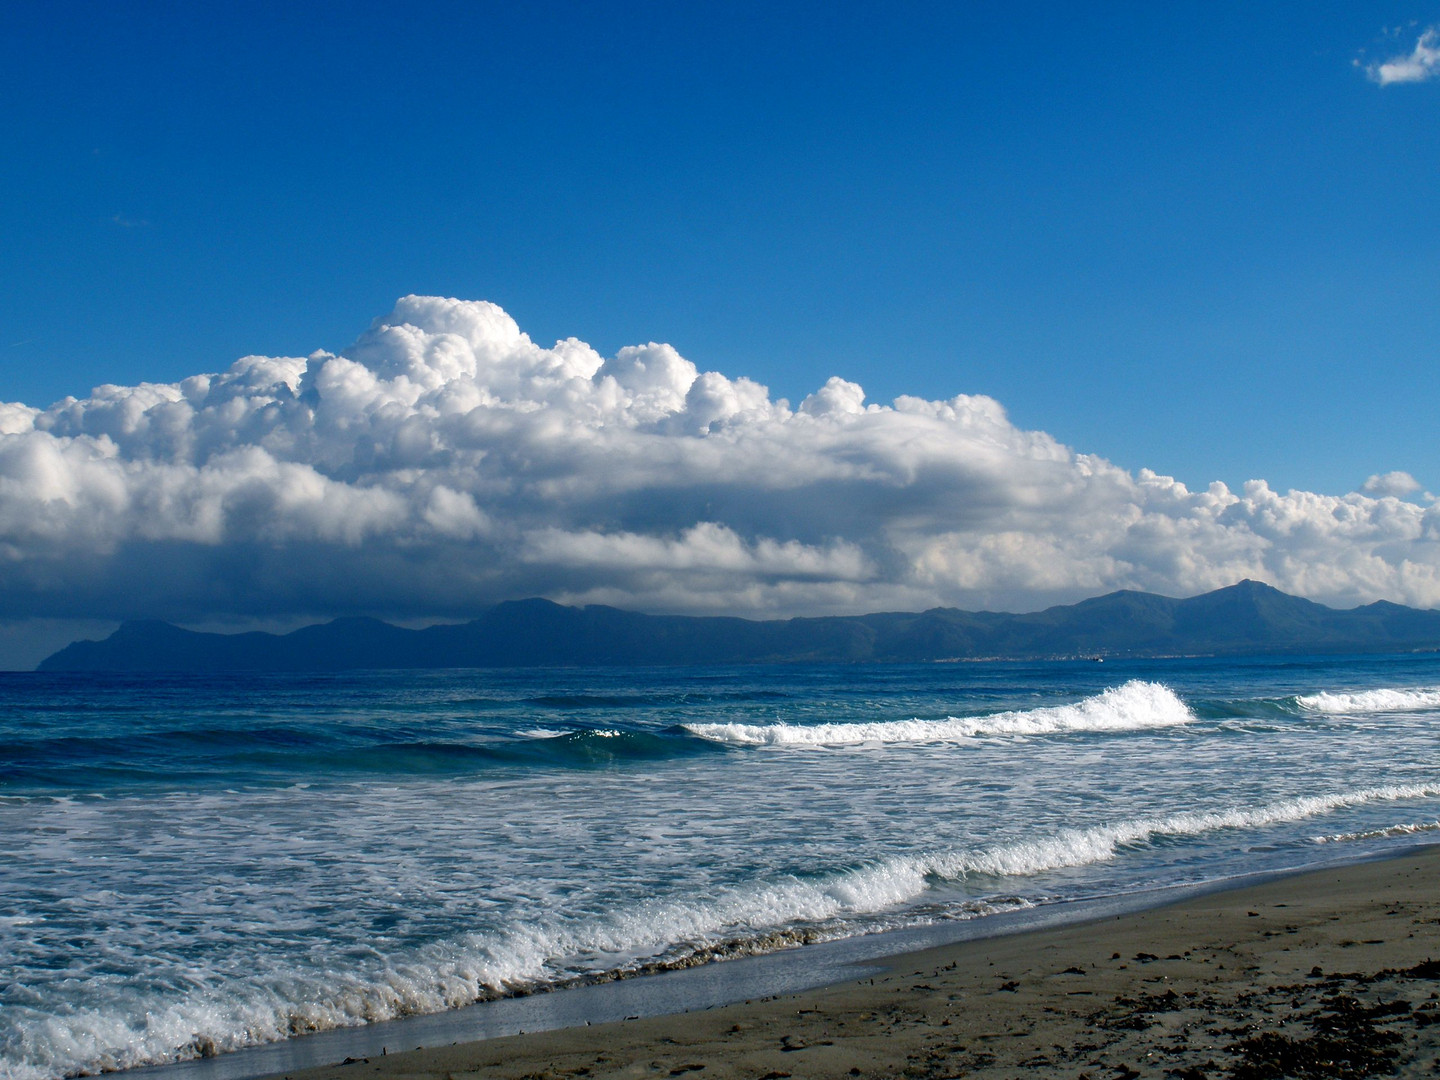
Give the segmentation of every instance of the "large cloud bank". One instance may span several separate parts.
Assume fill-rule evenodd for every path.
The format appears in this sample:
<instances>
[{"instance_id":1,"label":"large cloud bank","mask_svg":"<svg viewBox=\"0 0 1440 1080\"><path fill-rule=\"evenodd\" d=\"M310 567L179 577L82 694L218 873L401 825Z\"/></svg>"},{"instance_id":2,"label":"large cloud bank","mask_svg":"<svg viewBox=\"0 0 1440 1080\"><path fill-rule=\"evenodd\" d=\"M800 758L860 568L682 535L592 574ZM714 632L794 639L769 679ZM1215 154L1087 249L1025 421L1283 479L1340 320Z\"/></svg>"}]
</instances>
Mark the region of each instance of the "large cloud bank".
<instances>
[{"instance_id":1,"label":"large cloud bank","mask_svg":"<svg viewBox=\"0 0 1440 1080\"><path fill-rule=\"evenodd\" d=\"M0 616L184 618L369 613L392 617L462 617L495 600L531 595L652 610L770 615L957 606L1026 609L1128 586L1181 596L1251 578L1338 605L1385 598L1421 606L1440 605L1440 510L1431 498L1408 502L1404 473L1373 478L1370 494L1279 493L1257 480L1236 493L1217 483L1200 492L1145 470L1136 475L1011 424L996 400L975 396L866 405L861 387L836 377L793 407L753 381L700 371L668 345L637 345L606 359L575 338L542 349L494 304L408 296L342 355L243 358L222 374L194 376L176 384L108 385L44 409L0 404Z\"/></svg>"}]
</instances>

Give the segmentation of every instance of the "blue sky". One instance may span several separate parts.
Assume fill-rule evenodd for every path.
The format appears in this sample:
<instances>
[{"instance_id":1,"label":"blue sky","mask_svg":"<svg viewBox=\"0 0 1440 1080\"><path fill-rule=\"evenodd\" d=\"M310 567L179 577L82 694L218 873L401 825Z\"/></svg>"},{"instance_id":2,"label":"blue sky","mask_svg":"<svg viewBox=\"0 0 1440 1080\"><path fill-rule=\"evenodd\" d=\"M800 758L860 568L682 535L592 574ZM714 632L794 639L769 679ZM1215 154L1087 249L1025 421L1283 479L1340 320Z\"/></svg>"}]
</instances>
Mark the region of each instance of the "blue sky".
<instances>
[{"instance_id":1,"label":"blue sky","mask_svg":"<svg viewBox=\"0 0 1440 1080\"><path fill-rule=\"evenodd\" d=\"M0 665L27 664L84 630L142 616L210 626L287 625L350 613L413 620L469 617L489 602L529 595L647 610L773 616L954 606L1028 610L1125 587L1185 596L1252 577L1327 603L1440 603L1440 465L1435 448L1440 279L1440 4L925 5L16 3L0 43L7 141L0 176Z\"/></svg>"},{"instance_id":2,"label":"blue sky","mask_svg":"<svg viewBox=\"0 0 1440 1080\"><path fill-rule=\"evenodd\" d=\"M1355 65L1407 52L1440 10L1433 4L1207 5L846 5L339 5L41 4L11 4L0 67L10 145L0 172L4 280L0 293L0 397L40 405L103 382L166 381L223 368L240 355L340 350L406 292L494 300L541 344L575 334L607 355L625 344L668 341L704 369L749 376L796 401L836 374L864 385L871 400L984 392L1001 400L1015 421L1132 469L1148 466L1199 487L1213 479L1340 493L1393 468L1436 486L1434 361L1440 326L1440 83L1377 86Z\"/></svg>"}]
</instances>

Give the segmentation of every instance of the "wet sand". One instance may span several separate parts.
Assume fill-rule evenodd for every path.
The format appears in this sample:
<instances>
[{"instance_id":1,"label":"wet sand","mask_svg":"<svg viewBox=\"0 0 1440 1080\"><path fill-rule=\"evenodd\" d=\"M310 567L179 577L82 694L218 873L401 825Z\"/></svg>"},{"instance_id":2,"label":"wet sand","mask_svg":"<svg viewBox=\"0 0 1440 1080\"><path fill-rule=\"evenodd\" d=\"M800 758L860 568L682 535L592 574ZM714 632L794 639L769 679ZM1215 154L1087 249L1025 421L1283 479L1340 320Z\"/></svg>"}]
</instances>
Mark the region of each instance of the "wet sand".
<instances>
[{"instance_id":1,"label":"wet sand","mask_svg":"<svg viewBox=\"0 0 1440 1080\"><path fill-rule=\"evenodd\" d=\"M1440 846L1387 859L1298 875L1095 921L951 945L889 959L875 976L811 991L698 1011L376 1056L284 1075L296 1080L420 1080L688 1077L766 1080L875 1077L1206 1078L1440 1076Z\"/></svg>"}]
</instances>

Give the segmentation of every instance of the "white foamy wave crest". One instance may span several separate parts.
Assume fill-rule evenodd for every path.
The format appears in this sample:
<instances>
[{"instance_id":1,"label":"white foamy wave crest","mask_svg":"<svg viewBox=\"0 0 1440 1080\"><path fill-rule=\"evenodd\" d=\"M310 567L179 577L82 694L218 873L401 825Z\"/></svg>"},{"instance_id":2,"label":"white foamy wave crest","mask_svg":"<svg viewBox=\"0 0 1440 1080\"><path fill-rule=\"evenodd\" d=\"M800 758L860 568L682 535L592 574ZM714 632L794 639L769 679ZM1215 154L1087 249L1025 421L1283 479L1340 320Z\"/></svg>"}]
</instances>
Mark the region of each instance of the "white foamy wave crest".
<instances>
[{"instance_id":1,"label":"white foamy wave crest","mask_svg":"<svg viewBox=\"0 0 1440 1080\"><path fill-rule=\"evenodd\" d=\"M685 724L686 730L699 737L736 745L807 746L815 747L864 744L952 742L982 736L1131 731L1185 724L1196 718L1170 688L1158 683L1133 680L1070 705L998 713L975 717L859 723L804 725L780 723L762 725L733 723Z\"/></svg>"},{"instance_id":2,"label":"white foamy wave crest","mask_svg":"<svg viewBox=\"0 0 1440 1080\"><path fill-rule=\"evenodd\" d=\"M929 871L945 878L959 878L976 873L999 876L1026 875L1109 860L1124 845L1142 843L1162 837L1194 836L1226 829L1254 828L1302 820L1343 808L1378 802L1440 797L1440 786L1395 785L1282 800L1257 807L1183 813L1153 818L1140 818L1114 824L1083 829L1065 829L1055 835L970 853L958 853L937 858Z\"/></svg>"},{"instance_id":3,"label":"white foamy wave crest","mask_svg":"<svg viewBox=\"0 0 1440 1080\"><path fill-rule=\"evenodd\" d=\"M384 958L357 970L268 972L239 986L232 981L198 986L177 1001L138 994L108 1010L80 1009L61 1017L32 1010L0 1053L0 1076L7 1080L41 1080L192 1059L312 1032L452 1009L520 987L566 982L592 974L630 970L651 958L698 956L765 951L764 936L774 938L773 948L807 939L783 931L895 907L926 891L925 868L911 860L901 860L812 879L794 877L730 887L705 900L651 900L577 923L548 915L498 933L474 934L432 944L407 956ZM843 922L808 938L843 935ZM730 950L712 948L725 942L738 943Z\"/></svg>"},{"instance_id":4,"label":"white foamy wave crest","mask_svg":"<svg viewBox=\"0 0 1440 1080\"><path fill-rule=\"evenodd\" d=\"M1440 797L1440 786L1388 786L1289 799L1253 807L1135 819L1008 842L985 848L896 857L849 870L812 877L792 876L731 886L706 899L656 899L633 904L600 917L570 922L552 914L496 933L468 935L343 971L272 971L243 982L204 979L178 1000L137 994L105 1011L85 1009L62 1015L21 1016L0 1057L0 1076L8 1080L39 1080L193 1058L310 1032L450 1009L505 990L635 966L652 957L719 956L776 947L811 939L786 932L798 927L819 927L816 937L839 936L865 924L857 921L918 900L936 879L958 880L974 875L1013 877L1107 861L1128 844L1295 821L1366 803ZM714 948L738 941L739 949Z\"/></svg>"},{"instance_id":5,"label":"white foamy wave crest","mask_svg":"<svg viewBox=\"0 0 1440 1080\"><path fill-rule=\"evenodd\" d=\"M1322 693L1297 697L1297 703L1307 710L1327 714L1346 714L1413 711L1440 708L1440 688L1380 689L1347 693Z\"/></svg>"},{"instance_id":6,"label":"white foamy wave crest","mask_svg":"<svg viewBox=\"0 0 1440 1080\"><path fill-rule=\"evenodd\" d=\"M1440 831L1440 821L1434 822L1404 823L1377 829L1318 836L1313 838L1316 843L1335 843L1354 842L1375 839L1382 839Z\"/></svg>"}]
</instances>

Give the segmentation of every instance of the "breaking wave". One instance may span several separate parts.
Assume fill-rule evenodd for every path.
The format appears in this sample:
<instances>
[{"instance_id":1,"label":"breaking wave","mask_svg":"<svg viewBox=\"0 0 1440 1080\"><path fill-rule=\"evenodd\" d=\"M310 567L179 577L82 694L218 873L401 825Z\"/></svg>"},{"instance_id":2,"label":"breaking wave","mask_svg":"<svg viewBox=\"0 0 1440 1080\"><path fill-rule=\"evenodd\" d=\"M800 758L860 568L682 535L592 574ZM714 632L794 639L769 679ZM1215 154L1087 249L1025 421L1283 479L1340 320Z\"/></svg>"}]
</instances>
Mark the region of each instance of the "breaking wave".
<instances>
[{"instance_id":1,"label":"breaking wave","mask_svg":"<svg viewBox=\"0 0 1440 1080\"><path fill-rule=\"evenodd\" d=\"M699 737L727 744L757 746L830 746L875 743L922 743L949 742L984 736L1018 736L1086 732L1116 732L1168 727L1192 722L1196 717L1175 693L1161 683L1133 680L1073 704L958 718L803 725L780 722L773 724L715 723L685 724L684 729Z\"/></svg>"},{"instance_id":2,"label":"breaking wave","mask_svg":"<svg viewBox=\"0 0 1440 1080\"><path fill-rule=\"evenodd\" d=\"M980 877L1012 878L1110 860L1126 845L1297 821L1360 804L1440 796L1440 786L1387 786L1287 799L1253 807L1138 818L966 850L950 850L885 859L842 871L737 883L703 899L655 898L574 922L552 914L496 932L443 939L404 955L380 956L349 970L271 970L241 982L196 974L196 986L179 998L137 994L104 1010L82 1008L60 1018L18 1003L16 1013L33 1012L32 1023L20 1017L0 1056L0 1074L12 1080L39 1080L206 1056L304 1033L444 1010L527 989L600 981L779 949L885 925L875 917L915 902L938 882ZM969 918L1026 903L1009 897L992 903L971 900L950 909L950 917ZM905 921L901 910L888 925Z\"/></svg>"},{"instance_id":3,"label":"breaking wave","mask_svg":"<svg viewBox=\"0 0 1440 1080\"><path fill-rule=\"evenodd\" d=\"M1316 843L1337 843L1356 842L1430 833L1440 831L1440 821L1429 822L1403 823L1381 828L1318 836L1314 838Z\"/></svg>"},{"instance_id":4,"label":"breaking wave","mask_svg":"<svg viewBox=\"0 0 1440 1080\"><path fill-rule=\"evenodd\" d=\"M1324 692L1295 698L1298 704L1309 711L1330 715L1341 714L1360 714L1440 709L1440 688L1394 689L1389 688L1343 693Z\"/></svg>"},{"instance_id":5,"label":"breaking wave","mask_svg":"<svg viewBox=\"0 0 1440 1080\"><path fill-rule=\"evenodd\" d=\"M1253 807L1140 818L975 849L897 857L839 872L736 884L706 899L654 899L573 923L553 915L497 933L465 935L348 971L274 972L240 987L227 980L203 980L193 993L164 1002L139 995L120 1011L80 1010L63 1018L37 1015L34 1024L21 1023L5 1051L4 1076L20 1080L125 1068L210 1055L309 1032L444 1010L530 988L600 981L773 950L856 932L867 917L916 901L937 881L959 881L973 876L1016 877L1110 860L1126 845L1300 820L1364 803L1440 796L1440 786L1387 786L1289 799ZM952 910L952 917L975 917L1025 902L1012 898L992 904L971 901Z\"/></svg>"},{"instance_id":6,"label":"breaking wave","mask_svg":"<svg viewBox=\"0 0 1440 1080\"><path fill-rule=\"evenodd\" d=\"M1108 860L1123 846L1148 842L1158 838L1194 836L1226 829L1254 828L1303 820L1339 809L1372 803L1440 797L1440 785L1393 785L1320 795L1296 797L1249 808L1189 812L1152 818L1139 818L1106 826L1064 830L1051 837L937 861L935 872L945 877L961 877L974 873L1004 876L1030 874Z\"/></svg>"}]
</instances>

